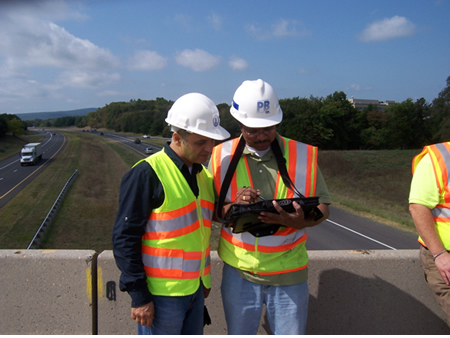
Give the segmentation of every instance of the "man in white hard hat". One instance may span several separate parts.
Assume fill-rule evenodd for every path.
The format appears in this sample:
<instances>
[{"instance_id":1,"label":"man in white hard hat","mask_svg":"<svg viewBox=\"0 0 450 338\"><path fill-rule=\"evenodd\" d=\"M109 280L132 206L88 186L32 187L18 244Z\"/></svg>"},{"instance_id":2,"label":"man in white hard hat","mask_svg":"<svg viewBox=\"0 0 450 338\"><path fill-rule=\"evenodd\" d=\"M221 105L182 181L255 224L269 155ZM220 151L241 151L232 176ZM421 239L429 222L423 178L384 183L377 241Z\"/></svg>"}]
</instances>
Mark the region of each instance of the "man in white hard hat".
<instances>
[{"instance_id":1,"label":"man in white hard hat","mask_svg":"<svg viewBox=\"0 0 450 338\"><path fill-rule=\"evenodd\" d=\"M308 274L308 258L305 246L306 238L306 228L317 225L329 216L329 205L331 201L326 185L317 165L317 148L309 145L280 136L275 128L282 120L282 113L276 93L268 83L260 79L255 81L244 81L234 94L230 112L240 125L241 136L216 146L213 151L209 168L213 175L217 194L223 189L228 190L225 200L225 211L232 203L247 204L256 202L263 198L267 200L292 198L303 195L307 197L319 196L318 213L305 215L300 205L293 201L294 211L289 213L283 210L277 202L272 202L278 213L261 212L258 217L262 222L275 227L264 233L264 228L237 233L230 227L222 226L218 254L224 262L221 290L225 315L229 334L256 334L259 326L263 304L265 304L270 328L273 334L304 334L306 329L309 295L307 280ZM234 154L243 151L229 186L222 185ZM296 195L283 181L287 175L301 195ZM280 170L283 164L286 170Z\"/></svg>"},{"instance_id":2,"label":"man in white hard hat","mask_svg":"<svg viewBox=\"0 0 450 338\"><path fill-rule=\"evenodd\" d=\"M169 111L166 121L171 127L173 133L171 142L166 144L162 150L138 162L122 179L119 200L119 206L113 230L113 251L117 266L121 270L120 290L128 292L131 297L131 318L137 322L138 334L195 334L203 334L204 299L208 296L211 287L210 274L210 250L209 241L215 198L212 175L201 165L208 160L216 140L224 140L231 135L219 125L219 113L215 104L205 95L197 93L191 93L178 98Z\"/></svg>"}]
</instances>

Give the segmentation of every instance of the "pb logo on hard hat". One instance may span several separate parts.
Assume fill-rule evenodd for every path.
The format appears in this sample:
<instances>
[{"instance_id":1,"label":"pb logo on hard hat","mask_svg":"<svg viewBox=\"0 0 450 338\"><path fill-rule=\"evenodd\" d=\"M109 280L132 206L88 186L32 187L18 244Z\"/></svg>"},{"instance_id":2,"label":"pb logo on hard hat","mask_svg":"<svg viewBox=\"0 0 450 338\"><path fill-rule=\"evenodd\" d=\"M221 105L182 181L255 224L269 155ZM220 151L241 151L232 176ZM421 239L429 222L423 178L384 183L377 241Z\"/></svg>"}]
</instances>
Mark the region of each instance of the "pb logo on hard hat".
<instances>
[{"instance_id":1,"label":"pb logo on hard hat","mask_svg":"<svg viewBox=\"0 0 450 338\"><path fill-rule=\"evenodd\" d=\"M258 101L257 104L257 113L260 113L262 108L263 112L267 114L270 113L270 101L266 100L267 101Z\"/></svg>"},{"instance_id":2,"label":"pb logo on hard hat","mask_svg":"<svg viewBox=\"0 0 450 338\"><path fill-rule=\"evenodd\" d=\"M220 120L219 115L214 115L213 118L213 123L214 127L218 127L220 123Z\"/></svg>"}]
</instances>

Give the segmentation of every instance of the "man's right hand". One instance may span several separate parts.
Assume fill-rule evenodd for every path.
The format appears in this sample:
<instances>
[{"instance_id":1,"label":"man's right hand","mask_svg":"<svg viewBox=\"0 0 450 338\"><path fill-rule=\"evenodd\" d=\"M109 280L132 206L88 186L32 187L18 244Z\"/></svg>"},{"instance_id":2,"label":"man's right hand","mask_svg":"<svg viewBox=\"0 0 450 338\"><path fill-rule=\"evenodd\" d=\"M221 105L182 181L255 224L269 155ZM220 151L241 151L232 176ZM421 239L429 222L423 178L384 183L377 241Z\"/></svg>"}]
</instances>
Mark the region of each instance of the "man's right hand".
<instances>
[{"instance_id":1,"label":"man's right hand","mask_svg":"<svg viewBox=\"0 0 450 338\"><path fill-rule=\"evenodd\" d=\"M447 285L450 285L450 252L449 254L448 252L441 255L435 259L435 262L436 266L441 274L444 281Z\"/></svg>"},{"instance_id":2,"label":"man's right hand","mask_svg":"<svg viewBox=\"0 0 450 338\"><path fill-rule=\"evenodd\" d=\"M143 325L141 326L146 326L149 328L151 327L154 317L154 304L155 303L151 302L147 304L140 307L134 308L132 308L131 313L131 318L136 321L136 323Z\"/></svg>"}]
</instances>

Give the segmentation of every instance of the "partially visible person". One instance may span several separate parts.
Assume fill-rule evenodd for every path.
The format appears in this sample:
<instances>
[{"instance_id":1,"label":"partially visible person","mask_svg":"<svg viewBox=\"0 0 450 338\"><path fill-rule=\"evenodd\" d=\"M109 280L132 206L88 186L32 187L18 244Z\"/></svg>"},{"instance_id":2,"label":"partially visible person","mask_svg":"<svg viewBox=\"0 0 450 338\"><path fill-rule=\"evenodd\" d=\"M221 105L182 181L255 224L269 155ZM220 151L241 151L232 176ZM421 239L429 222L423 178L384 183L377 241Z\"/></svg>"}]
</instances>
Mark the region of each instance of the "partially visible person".
<instances>
[{"instance_id":1,"label":"partially visible person","mask_svg":"<svg viewBox=\"0 0 450 338\"><path fill-rule=\"evenodd\" d=\"M449 181L450 165L450 142L425 146L423 151L413 159L412 167L413 175L409 198L409 209L419 235L420 253L425 279L447 317L447 324L450 325L450 197Z\"/></svg>"},{"instance_id":2,"label":"partially visible person","mask_svg":"<svg viewBox=\"0 0 450 338\"><path fill-rule=\"evenodd\" d=\"M222 226L218 253L224 264L221 289L224 309L229 334L257 334L263 307L265 303L270 328L273 334L305 334L308 310L309 292L307 281L308 277L308 257L305 245L307 236L306 228L318 225L330 216L328 206L331 202L327 187L317 164L317 148L279 135L276 127L282 120L282 113L277 96L271 85L260 79L255 81L245 81L235 92L230 112L240 125L242 136L222 143L214 148L208 169L213 173L216 190L220 195L221 189L227 189L224 211L233 203L244 204L253 203L262 198L269 200L294 197L294 192L283 183L275 153L280 153L286 161L288 175L301 194L307 197L319 196L319 203L318 207L323 215L320 219L316 219L311 215L305 216L299 204L294 201L295 212L287 213L275 201L274 206L280 214L262 212L259 217L264 223L281 226L273 233L259 238L259 233L233 233L231 227ZM245 142L245 147L236 168L230 186L221 187L233 156L238 150L242 138Z\"/></svg>"},{"instance_id":3,"label":"partially visible person","mask_svg":"<svg viewBox=\"0 0 450 338\"><path fill-rule=\"evenodd\" d=\"M198 335L203 334L204 299L208 296L211 287L210 274L210 247L209 243L215 199L212 175L201 164L207 162L216 140L224 140L231 135L219 125L219 114L216 106L208 97L198 93L191 93L178 98L169 111L166 120L173 132L171 142L166 144L162 150L140 161L123 177L120 188L119 205L113 231L113 250L116 263L121 272L120 283L120 290L128 292L131 298L131 318L137 322L138 334L158 334L169 335L192 334Z\"/></svg>"}]
</instances>

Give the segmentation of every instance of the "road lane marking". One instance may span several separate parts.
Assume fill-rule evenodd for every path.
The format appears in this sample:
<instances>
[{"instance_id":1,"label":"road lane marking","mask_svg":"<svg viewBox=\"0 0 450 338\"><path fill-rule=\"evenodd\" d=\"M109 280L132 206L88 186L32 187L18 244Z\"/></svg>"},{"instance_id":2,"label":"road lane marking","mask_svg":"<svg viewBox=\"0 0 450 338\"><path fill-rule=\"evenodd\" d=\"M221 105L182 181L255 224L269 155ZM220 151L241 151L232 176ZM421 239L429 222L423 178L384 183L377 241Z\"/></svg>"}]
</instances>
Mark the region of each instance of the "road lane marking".
<instances>
[{"instance_id":1,"label":"road lane marking","mask_svg":"<svg viewBox=\"0 0 450 338\"><path fill-rule=\"evenodd\" d=\"M10 163L5 166L0 168L0 170L1 170L15 163L16 162L20 160L18 159Z\"/></svg>"},{"instance_id":2,"label":"road lane marking","mask_svg":"<svg viewBox=\"0 0 450 338\"><path fill-rule=\"evenodd\" d=\"M363 234L353 230L331 220L327 219L326 221L327 221L344 229L354 233L365 238L377 243L388 248L393 250L397 250L397 249L390 246L374 239Z\"/></svg>"},{"instance_id":3,"label":"road lane marking","mask_svg":"<svg viewBox=\"0 0 450 338\"><path fill-rule=\"evenodd\" d=\"M0 196L0 200L6 196L20 185L35 173L42 168L45 164L45 163L41 165L34 171L24 179L11 189L2 196ZM61 146L55 153L52 157L47 160L47 161L50 160L57 155L62 148L65 144L66 143L66 139L64 136L64 140L62 145Z\"/></svg>"}]
</instances>

